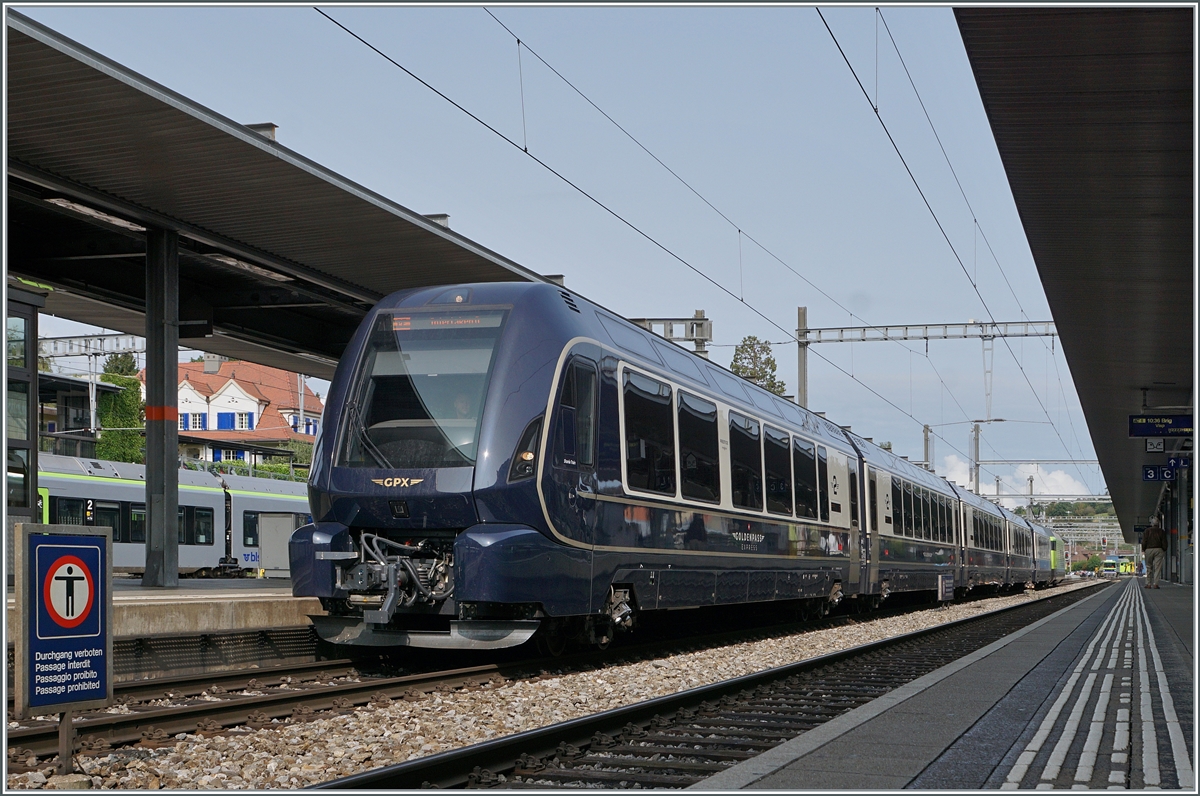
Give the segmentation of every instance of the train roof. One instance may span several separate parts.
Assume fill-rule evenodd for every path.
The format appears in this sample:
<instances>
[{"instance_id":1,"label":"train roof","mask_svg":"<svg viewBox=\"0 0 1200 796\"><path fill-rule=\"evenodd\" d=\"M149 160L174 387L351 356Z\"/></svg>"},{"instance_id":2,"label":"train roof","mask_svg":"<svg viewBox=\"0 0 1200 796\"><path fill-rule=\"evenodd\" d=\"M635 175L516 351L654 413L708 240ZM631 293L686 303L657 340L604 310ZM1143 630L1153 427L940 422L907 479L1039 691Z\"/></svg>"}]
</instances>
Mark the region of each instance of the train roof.
<instances>
[{"instance_id":1,"label":"train roof","mask_svg":"<svg viewBox=\"0 0 1200 796\"><path fill-rule=\"evenodd\" d=\"M963 502L976 509L982 510L993 515L1004 517L1003 513L1000 507L994 503L964 488L954 484L951 484L954 491Z\"/></svg>"},{"instance_id":2,"label":"train roof","mask_svg":"<svg viewBox=\"0 0 1200 796\"><path fill-rule=\"evenodd\" d=\"M220 476L231 490L241 490L272 494L307 497L307 483L287 480L226 474Z\"/></svg>"},{"instance_id":3,"label":"train roof","mask_svg":"<svg viewBox=\"0 0 1200 796\"><path fill-rule=\"evenodd\" d=\"M948 482L940 476L869 441L848 429L841 429L842 433L853 442L868 464L895 474L939 493L953 497L955 493Z\"/></svg>"},{"instance_id":4,"label":"train roof","mask_svg":"<svg viewBox=\"0 0 1200 796\"><path fill-rule=\"evenodd\" d=\"M145 465L103 460L99 459L71 457L45 453L38 455L38 470L43 473L119 479L130 481L145 481ZM307 485L302 482L292 482L275 479L232 475L216 475L206 470L195 470L182 467L179 471L179 485L212 488L220 488L219 479L223 478L230 488L261 493L288 495L307 495Z\"/></svg>"}]
</instances>

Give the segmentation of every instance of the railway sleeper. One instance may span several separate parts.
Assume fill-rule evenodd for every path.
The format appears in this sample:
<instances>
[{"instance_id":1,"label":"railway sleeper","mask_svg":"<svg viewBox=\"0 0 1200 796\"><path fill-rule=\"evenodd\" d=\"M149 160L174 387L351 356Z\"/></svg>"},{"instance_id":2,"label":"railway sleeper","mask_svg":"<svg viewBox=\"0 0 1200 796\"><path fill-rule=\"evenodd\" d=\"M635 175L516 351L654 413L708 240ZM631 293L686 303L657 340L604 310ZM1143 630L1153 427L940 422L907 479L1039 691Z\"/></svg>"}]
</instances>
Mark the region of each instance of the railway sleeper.
<instances>
[{"instance_id":1,"label":"railway sleeper","mask_svg":"<svg viewBox=\"0 0 1200 796\"><path fill-rule=\"evenodd\" d=\"M698 749L691 747L668 745L674 742L675 738L671 736L647 736L644 740L654 745L637 746L631 745L620 745L604 750L604 752L617 755L650 756L668 754L677 755L692 758L701 758L715 760L740 761L755 757L757 752L731 750L727 749ZM669 740L651 740L665 738Z\"/></svg>"},{"instance_id":2,"label":"railway sleeper","mask_svg":"<svg viewBox=\"0 0 1200 796\"><path fill-rule=\"evenodd\" d=\"M605 784L637 783L647 787L665 787L682 788L697 782L697 777L607 770L582 768L562 769L548 768L528 776L536 780L546 780L563 785L568 785L574 782Z\"/></svg>"},{"instance_id":3,"label":"railway sleeper","mask_svg":"<svg viewBox=\"0 0 1200 796\"><path fill-rule=\"evenodd\" d=\"M664 771L688 771L700 773L715 773L726 768L729 764L699 762L695 761L654 759L642 757L595 755L588 755L583 757L570 760L570 765L557 767L561 769L570 769L585 765L608 766L637 769L652 769ZM523 774L528 770L514 770L514 775ZM658 749L655 754L662 755L665 750Z\"/></svg>"}]
</instances>

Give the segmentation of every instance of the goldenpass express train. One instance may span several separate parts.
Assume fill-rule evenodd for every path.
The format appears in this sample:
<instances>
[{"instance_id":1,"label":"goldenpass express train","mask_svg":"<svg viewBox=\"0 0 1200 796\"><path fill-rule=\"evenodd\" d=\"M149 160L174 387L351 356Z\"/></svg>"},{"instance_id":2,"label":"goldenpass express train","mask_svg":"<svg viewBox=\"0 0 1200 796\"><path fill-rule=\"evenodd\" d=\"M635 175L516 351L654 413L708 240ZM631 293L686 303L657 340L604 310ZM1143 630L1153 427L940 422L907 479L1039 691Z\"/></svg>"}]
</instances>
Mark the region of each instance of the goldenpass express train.
<instances>
[{"instance_id":1,"label":"goldenpass express train","mask_svg":"<svg viewBox=\"0 0 1200 796\"><path fill-rule=\"evenodd\" d=\"M347 348L330 386L324 427L315 449L309 483L313 523L294 532L289 547L294 595L319 597L329 615L312 617L320 635L331 642L362 645L481 648L520 645L539 631L551 650L570 640L603 646L646 611L791 601L822 613L845 597L876 604L892 592L936 589L943 574L961 591L983 586L1044 585L1057 579L1045 530L841 428L555 285L493 283L411 290L390 295L370 311Z\"/></svg>"},{"instance_id":2,"label":"goldenpass express train","mask_svg":"<svg viewBox=\"0 0 1200 796\"><path fill-rule=\"evenodd\" d=\"M274 519L292 517L292 529L311 521L304 483L182 469L179 473L178 526L179 573L185 575L241 575L243 570L258 570L260 555L259 521L265 514ZM146 514L144 465L43 454L38 455L38 507L42 522L71 525L106 526L113 528L113 567L115 572L142 573L145 567Z\"/></svg>"}]
</instances>

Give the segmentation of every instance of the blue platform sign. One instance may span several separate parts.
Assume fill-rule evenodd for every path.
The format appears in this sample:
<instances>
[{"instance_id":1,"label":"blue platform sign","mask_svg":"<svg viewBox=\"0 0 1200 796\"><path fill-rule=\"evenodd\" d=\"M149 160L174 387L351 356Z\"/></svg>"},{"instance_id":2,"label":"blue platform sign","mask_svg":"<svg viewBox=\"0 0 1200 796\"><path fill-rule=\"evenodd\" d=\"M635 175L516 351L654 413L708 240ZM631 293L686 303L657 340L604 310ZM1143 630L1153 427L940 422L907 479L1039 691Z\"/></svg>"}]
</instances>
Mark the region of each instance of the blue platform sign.
<instances>
[{"instance_id":1,"label":"blue platform sign","mask_svg":"<svg viewBox=\"0 0 1200 796\"><path fill-rule=\"evenodd\" d=\"M1129 415L1129 437L1193 437L1193 415Z\"/></svg>"},{"instance_id":2,"label":"blue platform sign","mask_svg":"<svg viewBox=\"0 0 1200 796\"><path fill-rule=\"evenodd\" d=\"M1185 456L1173 456L1168 458L1167 467L1177 469L1186 469L1190 467L1190 458Z\"/></svg>"},{"instance_id":3,"label":"blue platform sign","mask_svg":"<svg viewBox=\"0 0 1200 796\"><path fill-rule=\"evenodd\" d=\"M1175 480L1175 472L1174 468L1168 466L1168 467L1158 467L1159 475L1158 480L1163 481L1171 481Z\"/></svg>"},{"instance_id":4,"label":"blue platform sign","mask_svg":"<svg viewBox=\"0 0 1200 796\"><path fill-rule=\"evenodd\" d=\"M16 591L21 637L17 657L15 706L18 716L99 707L111 704L112 665L111 642L111 529L94 527L30 525L21 524L17 536Z\"/></svg>"},{"instance_id":5,"label":"blue platform sign","mask_svg":"<svg viewBox=\"0 0 1200 796\"><path fill-rule=\"evenodd\" d=\"M1157 466L1143 466L1142 469L1143 481L1159 481L1160 468Z\"/></svg>"}]
</instances>

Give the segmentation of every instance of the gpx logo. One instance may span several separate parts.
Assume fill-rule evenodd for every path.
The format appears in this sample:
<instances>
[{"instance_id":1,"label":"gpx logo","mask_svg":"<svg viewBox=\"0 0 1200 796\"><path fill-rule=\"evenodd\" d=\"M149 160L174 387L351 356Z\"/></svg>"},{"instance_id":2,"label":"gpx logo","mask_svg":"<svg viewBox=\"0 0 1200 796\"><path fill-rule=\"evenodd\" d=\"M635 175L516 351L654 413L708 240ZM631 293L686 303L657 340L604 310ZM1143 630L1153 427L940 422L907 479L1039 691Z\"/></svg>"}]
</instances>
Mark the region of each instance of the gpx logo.
<instances>
[{"instance_id":1,"label":"gpx logo","mask_svg":"<svg viewBox=\"0 0 1200 796\"><path fill-rule=\"evenodd\" d=\"M406 488L420 483L426 479L416 478L384 478L382 479L372 479L373 483L386 487L397 487Z\"/></svg>"}]
</instances>

